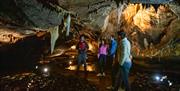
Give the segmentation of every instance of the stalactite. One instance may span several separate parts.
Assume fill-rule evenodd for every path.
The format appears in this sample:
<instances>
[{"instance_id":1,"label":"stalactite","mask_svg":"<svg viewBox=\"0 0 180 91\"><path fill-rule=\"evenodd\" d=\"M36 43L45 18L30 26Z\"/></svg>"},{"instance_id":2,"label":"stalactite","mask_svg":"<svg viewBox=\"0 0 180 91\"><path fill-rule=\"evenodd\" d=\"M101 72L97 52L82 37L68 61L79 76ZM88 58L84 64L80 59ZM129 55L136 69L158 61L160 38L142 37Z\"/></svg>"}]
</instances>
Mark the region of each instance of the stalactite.
<instances>
[{"instance_id":1,"label":"stalactite","mask_svg":"<svg viewBox=\"0 0 180 91\"><path fill-rule=\"evenodd\" d=\"M121 17L123 10L125 7L125 3L124 3L120 5L122 6L117 9L118 17L118 23L116 24L119 24L121 19Z\"/></svg>"},{"instance_id":2,"label":"stalactite","mask_svg":"<svg viewBox=\"0 0 180 91\"><path fill-rule=\"evenodd\" d=\"M159 8L160 4L153 4L153 6L156 12L157 12L158 8Z\"/></svg>"},{"instance_id":3,"label":"stalactite","mask_svg":"<svg viewBox=\"0 0 180 91\"><path fill-rule=\"evenodd\" d=\"M59 35L59 26L55 26L57 27L50 28L49 31L51 35L51 55L53 53L56 41L58 39Z\"/></svg>"},{"instance_id":4,"label":"stalactite","mask_svg":"<svg viewBox=\"0 0 180 91\"><path fill-rule=\"evenodd\" d=\"M104 24L102 28L102 32L105 31L108 25L109 21L109 16L108 14L104 21Z\"/></svg>"},{"instance_id":5,"label":"stalactite","mask_svg":"<svg viewBox=\"0 0 180 91\"><path fill-rule=\"evenodd\" d=\"M149 44L146 38L144 38L144 47L147 49L149 45Z\"/></svg>"},{"instance_id":6,"label":"stalactite","mask_svg":"<svg viewBox=\"0 0 180 91\"><path fill-rule=\"evenodd\" d=\"M114 0L116 3L117 7L119 7L119 4L124 2L122 1L124 0Z\"/></svg>"},{"instance_id":7,"label":"stalactite","mask_svg":"<svg viewBox=\"0 0 180 91\"><path fill-rule=\"evenodd\" d=\"M70 13L67 18L67 23L65 24L67 24L66 28L67 28L66 36L69 36L70 28L71 22L71 18Z\"/></svg>"}]
</instances>

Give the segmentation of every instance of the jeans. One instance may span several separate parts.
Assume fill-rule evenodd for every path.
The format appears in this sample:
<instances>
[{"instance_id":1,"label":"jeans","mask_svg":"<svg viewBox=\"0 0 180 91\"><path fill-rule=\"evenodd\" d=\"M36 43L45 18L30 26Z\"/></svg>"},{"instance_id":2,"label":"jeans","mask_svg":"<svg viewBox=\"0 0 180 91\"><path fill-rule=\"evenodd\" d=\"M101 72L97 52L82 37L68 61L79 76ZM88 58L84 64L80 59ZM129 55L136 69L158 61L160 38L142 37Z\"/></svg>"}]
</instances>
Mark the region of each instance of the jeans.
<instances>
[{"instance_id":1,"label":"jeans","mask_svg":"<svg viewBox=\"0 0 180 91\"><path fill-rule=\"evenodd\" d=\"M99 64L99 68L101 75L104 71L106 62L106 55L100 54L98 64Z\"/></svg>"},{"instance_id":2,"label":"jeans","mask_svg":"<svg viewBox=\"0 0 180 91\"><path fill-rule=\"evenodd\" d=\"M119 68L119 64L113 64L112 67L111 71L111 75L112 87L115 87L116 78L116 74L117 74Z\"/></svg>"},{"instance_id":3,"label":"jeans","mask_svg":"<svg viewBox=\"0 0 180 91\"><path fill-rule=\"evenodd\" d=\"M84 70L87 71L86 59L87 55L86 53L79 53L78 56L77 62L78 61L77 71L79 71L79 68L81 64L84 64Z\"/></svg>"},{"instance_id":4,"label":"jeans","mask_svg":"<svg viewBox=\"0 0 180 91\"><path fill-rule=\"evenodd\" d=\"M112 54L111 56L110 54L109 60L110 58L109 62L110 60L110 67L112 70L113 66L113 62L115 58L114 59L114 54Z\"/></svg>"},{"instance_id":5,"label":"jeans","mask_svg":"<svg viewBox=\"0 0 180 91\"><path fill-rule=\"evenodd\" d=\"M118 91L119 87L123 81L123 85L125 86L125 91L131 91L129 81L128 80L130 68L131 68L132 64L131 62L126 62L122 65L124 66L120 66L119 70L116 76L116 79L114 91Z\"/></svg>"},{"instance_id":6,"label":"jeans","mask_svg":"<svg viewBox=\"0 0 180 91\"><path fill-rule=\"evenodd\" d=\"M118 63L114 64L113 63L114 59L115 61L114 55L115 54L111 55L110 56L110 62L111 74L111 78L113 88L115 85L116 75L118 70L119 64Z\"/></svg>"}]
</instances>

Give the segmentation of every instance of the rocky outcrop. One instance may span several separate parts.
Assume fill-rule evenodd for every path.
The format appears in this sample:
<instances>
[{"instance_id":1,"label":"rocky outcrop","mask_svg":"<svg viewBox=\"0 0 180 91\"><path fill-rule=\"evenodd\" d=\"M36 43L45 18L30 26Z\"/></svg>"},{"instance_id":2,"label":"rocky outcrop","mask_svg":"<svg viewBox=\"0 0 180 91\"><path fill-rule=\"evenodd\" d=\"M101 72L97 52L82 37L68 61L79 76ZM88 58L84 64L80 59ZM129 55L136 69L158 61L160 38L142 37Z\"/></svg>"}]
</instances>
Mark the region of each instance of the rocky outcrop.
<instances>
[{"instance_id":1,"label":"rocky outcrop","mask_svg":"<svg viewBox=\"0 0 180 91\"><path fill-rule=\"evenodd\" d=\"M3 25L5 26L0 26L0 67L2 70L0 71L4 71L6 69L12 70L11 69L20 67L31 68L42 56L42 55L47 53L49 49L49 38L50 34L47 32L40 29L32 29L24 27L11 26L7 26Z\"/></svg>"},{"instance_id":2,"label":"rocky outcrop","mask_svg":"<svg viewBox=\"0 0 180 91\"><path fill-rule=\"evenodd\" d=\"M102 36L106 35L105 37L109 38L109 35L113 34L117 31L121 30L125 30L127 32L128 36L132 43L132 48L134 53L138 56L148 55L149 56L158 56L162 54L165 56L178 56L179 52L179 36L178 38L179 32L179 23L180 25L179 16L179 5L172 3L168 5L161 5L157 10L152 7L144 8L144 5L138 4L118 4L120 5L118 9L116 8L117 6L116 1L123 1L121 0L80 0L76 1L72 0L64 1L66 0L49 0L45 1L41 0L8 0L2 5L0 5L3 8L0 8L1 12L0 11L0 16L13 21L18 22L18 24L23 25L36 27L47 28L58 26L61 31L60 37L69 40L77 39L80 34L84 34L90 38L97 39L96 32L95 30L102 32ZM70 35L71 39L61 35L65 35L66 32L64 27L65 25L64 21L66 21L67 13L72 14L71 30ZM11 4L13 9L6 5ZM9 11L11 12L4 12ZM167 52L165 51L170 50ZM171 52L176 51L178 52Z\"/></svg>"},{"instance_id":3,"label":"rocky outcrop","mask_svg":"<svg viewBox=\"0 0 180 91\"><path fill-rule=\"evenodd\" d=\"M132 45L132 50L135 56L179 56L177 51L180 51L178 46L179 42L179 37L178 39L180 29L178 25L180 24L177 14L174 13L171 8L167 5L162 5L159 7L157 13L156 10L152 6L148 8L144 8L141 4L130 4L123 10L122 15L118 13L118 9L116 9L112 10L110 14L106 17L109 17L108 24L106 24L107 28L105 30L104 35L107 36L108 34L112 34L116 32L117 31L123 30L127 33L128 37L131 41ZM120 15L121 17L120 21L116 21ZM175 51L177 52L175 54L174 50Z\"/></svg>"},{"instance_id":4,"label":"rocky outcrop","mask_svg":"<svg viewBox=\"0 0 180 91\"><path fill-rule=\"evenodd\" d=\"M1 3L1 9L2 9L0 14L1 18L3 18L7 19L11 21L15 21L15 22L20 24L21 25L29 26L33 27L46 28L53 27L61 24L64 17L64 12L59 12L53 11L45 7L40 3L36 0L8 0L6 1ZM9 6L10 5L12 6Z\"/></svg>"}]
</instances>

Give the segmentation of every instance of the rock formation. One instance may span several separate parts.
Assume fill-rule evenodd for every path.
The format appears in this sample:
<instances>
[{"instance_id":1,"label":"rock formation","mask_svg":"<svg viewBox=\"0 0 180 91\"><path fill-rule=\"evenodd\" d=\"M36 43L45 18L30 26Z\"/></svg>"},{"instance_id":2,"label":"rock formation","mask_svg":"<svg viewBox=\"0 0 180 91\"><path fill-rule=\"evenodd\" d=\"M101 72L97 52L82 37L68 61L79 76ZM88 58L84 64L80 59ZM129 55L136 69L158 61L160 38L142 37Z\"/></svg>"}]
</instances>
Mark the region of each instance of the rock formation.
<instances>
[{"instance_id":1,"label":"rock formation","mask_svg":"<svg viewBox=\"0 0 180 91\"><path fill-rule=\"evenodd\" d=\"M159 7L154 8L153 6L149 6L145 8L144 4L136 4L128 3L130 4L125 3L123 4L117 0L114 1L112 0L76 0L78 1L70 0L21 0L22 1L16 0L8 0L2 3L0 10L3 12L0 12L0 19L5 19L7 20L23 26L28 26L32 27L45 28L45 29L54 27L59 26L59 28L61 38L69 39L70 38L61 35L65 35L66 31L64 22L65 22L68 14L71 14L71 22L70 41L74 41L74 39L77 39L80 34L85 34L88 38L93 39L97 39L97 34L101 33L101 37L107 37L112 34L113 34L117 31L121 30L125 30L128 34L128 38L131 40L133 52L135 56L141 56L145 55L150 56L179 56L179 34L180 26L179 28L180 23L179 16L179 1L175 1L172 3L160 5ZM117 1L119 2L119 9L117 7ZM10 4L12 8L8 6Z\"/></svg>"}]
</instances>

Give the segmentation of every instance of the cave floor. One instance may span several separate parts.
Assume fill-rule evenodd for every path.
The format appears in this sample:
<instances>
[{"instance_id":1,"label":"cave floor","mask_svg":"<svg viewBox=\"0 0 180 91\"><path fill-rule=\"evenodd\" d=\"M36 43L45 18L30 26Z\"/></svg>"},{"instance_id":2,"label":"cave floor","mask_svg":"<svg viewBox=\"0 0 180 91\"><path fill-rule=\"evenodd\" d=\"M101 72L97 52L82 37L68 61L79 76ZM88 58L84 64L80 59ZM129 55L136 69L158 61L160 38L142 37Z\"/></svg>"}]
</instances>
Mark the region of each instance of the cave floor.
<instances>
[{"instance_id":1,"label":"cave floor","mask_svg":"<svg viewBox=\"0 0 180 91\"><path fill-rule=\"evenodd\" d=\"M55 50L54 54L44 57L29 70L21 69L17 71L12 70L11 72L5 72L1 77L0 87L2 91L10 91L2 89L7 82L8 77L9 78L8 83L9 81L12 85L11 80L13 80L17 78L22 76L22 74L26 74L27 73L32 74L36 74L41 77L41 76L44 77L43 69L48 67L48 74L44 74L51 77L52 74L54 78L59 77L61 78L62 75L68 78L68 79L73 78L77 78L82 79L89 82L83 84L93 84L93 86L89 85L91 89L93 87L97 89L90 90L89 87L87 91L108 91L106 87L111 85L110 70L110 66L109 68L108 63L107 61L106 68L106 76L104 77L98 77L95 75L99 72L97 72L97 60L96 55L92 53L89 50L88 54L87 67L88 72L89 73L85 74L82 67L80 68L81 72L77 75L75 70L76 66L76 59L77 51L70 49L60 47ZM133 67L132 67L129 79L132 87L132 91L178 91L180 88L180 82L179 75L180 77L179 67L174 67L176 68L169 69L160 65L160 66L155 62L157 64L150 63L148 64L144 61L139 61L135 60L137 61L133 61ZM163 77L167 76L168 77L167 82L159 82L154 79L156 76ZM169 85L168 81L170 81L173 83L173 87ZM72 89L63 88L65 89L63 90L71 91ZM63 86L58 88L67 87L61 84L61 83L57 83ZM37 90L31 90L34 91L39 91ZM64 91L62 90L56 90L59 91ZM84 90L78 90L77 91L82 91ZM21 90L16 90L19 91L23 91ZM46 91L50 91L52 90L48 90ZM18 74L20 75L15 75ZM47 82L46 80L45 83ZM122 91L124 90L119 90Z\"/></svg>"}]
</instances>

